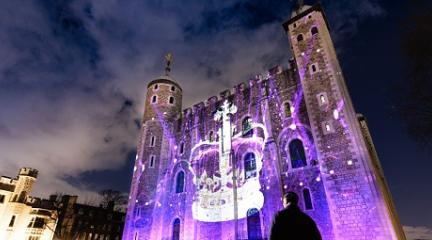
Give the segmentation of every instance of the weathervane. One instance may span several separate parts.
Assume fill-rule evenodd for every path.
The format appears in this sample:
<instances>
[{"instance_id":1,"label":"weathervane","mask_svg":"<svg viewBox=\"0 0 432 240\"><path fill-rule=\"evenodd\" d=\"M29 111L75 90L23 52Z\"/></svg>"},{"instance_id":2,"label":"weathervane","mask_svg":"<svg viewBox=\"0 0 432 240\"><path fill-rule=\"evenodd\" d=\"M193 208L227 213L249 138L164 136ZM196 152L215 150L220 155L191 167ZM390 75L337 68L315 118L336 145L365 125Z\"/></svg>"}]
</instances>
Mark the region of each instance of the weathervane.
<instances>
[{"instance_id":1,"label":"weathervane","mask_svg":"<svg viewBox=\"0 0 432 240\"><path fill-rule=\"evenodd\" d=\"M165 56L166 63L165 72L166 75L170 75L169 74L171 70L171 67L170 67L173 61L173 57L172 53L167 53Z\"/></svg>"}]
</instances>

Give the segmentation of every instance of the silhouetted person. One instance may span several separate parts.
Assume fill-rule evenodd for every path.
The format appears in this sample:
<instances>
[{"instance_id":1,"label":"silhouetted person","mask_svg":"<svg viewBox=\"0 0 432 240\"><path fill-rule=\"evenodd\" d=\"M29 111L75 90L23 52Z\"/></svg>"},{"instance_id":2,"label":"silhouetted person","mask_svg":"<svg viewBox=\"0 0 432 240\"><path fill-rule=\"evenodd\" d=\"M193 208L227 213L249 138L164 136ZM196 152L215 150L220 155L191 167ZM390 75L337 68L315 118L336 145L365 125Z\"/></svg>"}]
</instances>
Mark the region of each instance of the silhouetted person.
<instances>
[{"instance_id":1,"label":"silhouetted person","mask_svg":"<svg viewBox=\"0 0 432 240\"><path fill-rule=\"evenodd\" d=\"M284 209L276 214L273 221L271 228L270 240L320 240L322 239L319 231L314 221L306 214L301 211L297 204L299 199L297 194L293 192L289 192L284 195L283 201Z\"/></svg>"}]
</instances>

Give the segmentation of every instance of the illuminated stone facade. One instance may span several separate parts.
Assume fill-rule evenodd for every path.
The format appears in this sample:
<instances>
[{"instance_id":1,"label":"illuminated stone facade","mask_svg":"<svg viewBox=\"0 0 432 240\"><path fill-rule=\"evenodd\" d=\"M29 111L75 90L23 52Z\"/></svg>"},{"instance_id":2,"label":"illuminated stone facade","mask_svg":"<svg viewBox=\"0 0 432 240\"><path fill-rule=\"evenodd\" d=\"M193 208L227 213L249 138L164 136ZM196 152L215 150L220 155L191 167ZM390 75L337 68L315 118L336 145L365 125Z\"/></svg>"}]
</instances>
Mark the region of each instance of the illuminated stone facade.
<instances>
[{"instance_id":1,"label":"illuminated stone facade","mask_svg":"<svg viewBox=\"0 0 432 240\"><path fill-rule=\"evenodd\" d=\"M7 177L0 177L0 239L11 240L52 240L57 222L57 212L54 207L53 202L46 200L32 197L28 195L31 191L34 183L37 177L38 171L30 168L21 168L18 177L14 179Z\"/></svg>"},{"instance_id":2,"label":"illuminated stone facade","mask_svg":"<svg viewBox=\"0 0 432 240\"><path fill-rule=\"evenodd\" d=\"M148 85L145 109L133 178L123 240L160 239L267 239L273 215L282 208L282 195L289 190L299 193L301 208L316 221L324 239L355 240L378 240L403 239L403 234L399 235L400 225L390 204L391 199L381 171L376 171L377 166L369 148L373 147L361 127L347 90L330 36L327 23L320 6L303 6L296 10L284 26L290 40L293 56L288 69L274 68L264 75L259 75L245 83L240 84L186 110L181 111L182 89L168 74L154 80Z\"/></svg>"}]
</instances>

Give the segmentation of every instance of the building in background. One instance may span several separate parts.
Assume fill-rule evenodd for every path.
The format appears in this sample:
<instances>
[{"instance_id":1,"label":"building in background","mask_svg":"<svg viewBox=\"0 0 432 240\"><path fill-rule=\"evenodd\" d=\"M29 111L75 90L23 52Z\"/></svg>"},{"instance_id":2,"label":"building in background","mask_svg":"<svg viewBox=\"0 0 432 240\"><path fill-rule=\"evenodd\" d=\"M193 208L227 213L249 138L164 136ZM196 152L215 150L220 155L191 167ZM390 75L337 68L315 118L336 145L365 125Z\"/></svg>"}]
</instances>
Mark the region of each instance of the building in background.
<instances>
[{"instance_id":1,"label":"building in background","mask_svg":"<svg viewBox=\"0 0 432 240\"><path fill-rule=\"evenodd\" d=\"M123 240L194 239L267 239L272 219L275 213L282 208L282 195L289 191L296 191L300 197L300 207L316 221L325 240L393 240L405 238L396 214L386 182L364 118L358 116L351 101L329 32L329 25L320 5L311 6L299 5L284 26L290 42L293 58L288 69L277 67L244 83L240 84L190 108L182 110L182 87L169 75L172 58L169 54L166 74L151 81L148 85L141 131L132 182Z\"/></svg>"},{"instance_id":2,"label":"building in background","mask_svg":"<svg viewBox=\"0 0 432 240\"><path fill-rule=\"evenodd\" d=\"M36 198L29 195L37 178L38 172L36 169L28 168L21 168L17 178L11 178L2 176L0 179L0 239L5 240L52 240L57 222L57 214L53 202L43 199Z\"/></svg>"},{"instance_id":3,"label":"building in background","mask_svg":"<svg viewBox=\"0 0 432 240\"><path fill-rule=\"evenodd\" d=\"M54 239L65 240L121 240L125 217L125 213L123 212L114 210L114 205L112 202L105 207L101 206L94 206L77 203L78 197L66 195L59 197L54 195L49 198L57 202L59 219L55 233Z\"/></svg>"}]
</instances>

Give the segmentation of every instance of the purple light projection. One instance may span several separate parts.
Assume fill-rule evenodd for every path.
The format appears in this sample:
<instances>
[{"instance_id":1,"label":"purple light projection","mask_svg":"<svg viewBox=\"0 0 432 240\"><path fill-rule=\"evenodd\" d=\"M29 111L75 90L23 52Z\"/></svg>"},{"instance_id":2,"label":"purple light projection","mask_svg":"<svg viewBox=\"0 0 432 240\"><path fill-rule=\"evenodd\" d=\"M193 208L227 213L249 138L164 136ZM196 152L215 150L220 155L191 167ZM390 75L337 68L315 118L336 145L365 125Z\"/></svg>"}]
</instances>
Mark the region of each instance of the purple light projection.
<instances>
[{"instance_id":1,"label":"purple light projection","mask_svg":"<svg viewBox=\"0 0 432 240\"><path fill-rule=\"evenodd\" d=\"M149 155L156 151L143 146L143 156L137 155L133 184L123 239L128 240L159 239L219 239L267 239L273 217L276 212L282 209L282 196L285 191L296 191L300 197L300 206L316 221L324 239L345 239L336 232L333 224L337 222L331 213L336 209L336 205L327 194L335 194L327 184L329 177L339 175L339 169L328 169L326 162L336 162L339 158L338 153L329 151L325 156L317 148L315 136L317 130L312 129L306 102L304 88L300 83L306 81L307 67L318 40L316 34L307 39L307 50L297 57L297 67L276 73L270 71L265 78L258 76L248 82L248 86L239 85L233 93L229 92L221 98L212 98L205 104L199 102L193 110L187 109L178 121L167 117L156 104L151 107L156 116L150 123L152 129L160 129L162 142L158 150L158 164L154 167L148 167ZM331 112L337 128L341 128L344 134L351 130L344 115L345 107L344 100L338 98L335 109L325 109ZM348 199L363 190L354 182L354 188L341 194L343 198ZM306 204L304 199L312 199L312 204ZM290 103L288 112L285 108L285 102ZM348 166L354 165L353 161L347 161ZM355 220L358 216L346 216ZM184 151L179 153L180 144ZM319 26L315 20L313 26ZM142 138L146 137L143 129Z\"/></svg>"}]
</instances>

